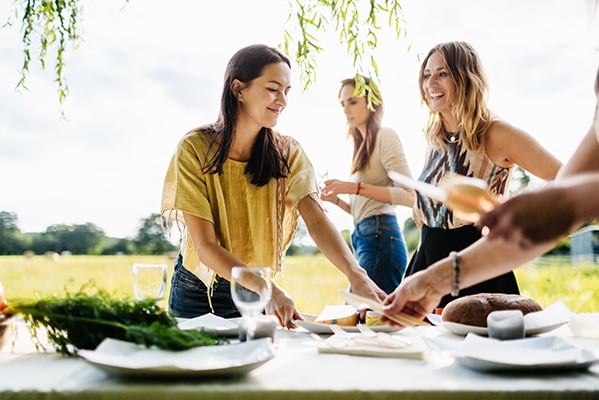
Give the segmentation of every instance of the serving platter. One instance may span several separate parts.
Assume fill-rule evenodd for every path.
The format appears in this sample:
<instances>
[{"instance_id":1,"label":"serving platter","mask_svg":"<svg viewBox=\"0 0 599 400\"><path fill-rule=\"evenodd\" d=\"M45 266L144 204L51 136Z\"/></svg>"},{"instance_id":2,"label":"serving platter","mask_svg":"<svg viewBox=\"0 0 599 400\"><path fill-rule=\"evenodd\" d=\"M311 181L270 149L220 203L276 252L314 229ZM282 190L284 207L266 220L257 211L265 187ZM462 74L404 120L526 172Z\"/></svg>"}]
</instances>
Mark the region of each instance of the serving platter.
<instances>
[{"instance_id":1,"label":"serving platter","mask_svg":"<svg viewBox=\"0 0 599 400\"><path fill-rule=\"evenodd\" d=\"M544 310L527 314L524 316L525 332L525 336L532 336L551 331L567 323L573 313L561 302L556 302L548 307ZM488 336L488 331L486 327L475 326L451 322L447 322L443 321L441 315L431 314L427 314L427 318L433 325L440 326L457 335L464 336L473 333L484 336Z\"/></svg>"},{"instance_id":2,"label":"serving platter","mask_svg":"<svg viewBox=\"0 0 599 400\"><path fill-rule=\"evenodd\" d=\"M334 333L331 328L331 325L319 323L315 322L317 315L306 314L302 314L305 320L292 320L295 324L307 330L312 333L321 334L332 334ZM402 329L402 327L386 325L368 325L368 328L375 332L394 332L398 331ZM347 332L360 332L358 326L348 326L336 325L340 328Z\"/></svg>"}]
</instances>

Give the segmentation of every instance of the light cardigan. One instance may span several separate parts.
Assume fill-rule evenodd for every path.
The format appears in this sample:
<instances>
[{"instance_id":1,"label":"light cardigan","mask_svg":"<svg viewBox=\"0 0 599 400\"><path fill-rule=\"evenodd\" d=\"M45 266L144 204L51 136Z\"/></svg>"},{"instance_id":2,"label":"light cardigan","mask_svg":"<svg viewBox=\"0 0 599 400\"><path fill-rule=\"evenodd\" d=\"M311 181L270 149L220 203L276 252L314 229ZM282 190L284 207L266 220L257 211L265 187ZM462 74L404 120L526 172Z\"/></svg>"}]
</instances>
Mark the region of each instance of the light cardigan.
<instances>
[{"instance_id":1,"label":"light cardigan","mask_svg":"<svg viewBox=\"0 0 599 400\"><path fill-rule=\"evenodd\" d=\"M356 225L362 220L373 215L388 214L395 215L395 205L400 204L407 204L409 197L406 191L396 185L388 176L388 171L394 171L407 176L411 175L405 154L400 140L395 131L389 128L380 128L377 134L374 148L370 157L369 162L366 167L351 176L350 181L355 182L360 182L380 186L387 186L391 196L391 204L381 202L364 196L356 195L350 195L350 211Z\"/></svg>"},{"instance_id":2,"label":"light cardigan","mask_svg":"<svg viewBox=\"0 0 599 400\"><path fill-rule=\"evenodd\" d=\"M247 163L229 159L223 164L223 174L204 174L200 167L205 164L207 151L212 140L209 135L195 129L184 136L171 160L164 182L161 212L166 218L183 222L182 211L212 222L219 244L249 266L270 266L275 272L280 270L284 252L290 243L297 227L299 213L296 206L306 195L318 199L318 188L313 167L299 143L291 137L278 135L284 154L288 154L290 172L287 178L270 180L265 186L259 187L250 183L250 176L244 173ZM216 277L215 271L200 262L190 237L184 229L181 247L184 267L196 275L210 289Z\"/></svg>"}]
</instances>

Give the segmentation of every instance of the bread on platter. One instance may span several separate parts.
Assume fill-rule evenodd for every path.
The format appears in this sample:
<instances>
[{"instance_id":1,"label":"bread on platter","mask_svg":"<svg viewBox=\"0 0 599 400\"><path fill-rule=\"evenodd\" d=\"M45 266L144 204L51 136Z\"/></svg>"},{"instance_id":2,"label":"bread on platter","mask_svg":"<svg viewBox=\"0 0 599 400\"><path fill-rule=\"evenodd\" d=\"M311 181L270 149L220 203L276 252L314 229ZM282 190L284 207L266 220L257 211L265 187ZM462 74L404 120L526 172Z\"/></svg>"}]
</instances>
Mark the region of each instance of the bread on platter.
<instances>
[{"instance_id":1,"label":"bread on platter","mask_svg":"<svg viewBox=\"0 0 599 400\"><path fill-rule=\"evenodd\" d=\"M341 304L343 305L329 305L325 306L322 312L316 317L315 322L329 325L333 324L345 326L354 326L358 323L358 318L357 309L350 305Z\"/></svg>"},{"instance_id":2,"label":"bread on platter","mask_svg":"<svg viewBox=\"0 0 599 400\"><path fill-rule=\"evenodd\" d=\"M529 298L519 295L496 293L482 293L474 295L465 296L452 301L445 306L442 313L442 320L446 322L453 322L472 326L487 327L487 317L491 312L499 310L520 310L524 315L528 313L542 310L542 307L535 301Z\"/></svg>"}]
</instances>

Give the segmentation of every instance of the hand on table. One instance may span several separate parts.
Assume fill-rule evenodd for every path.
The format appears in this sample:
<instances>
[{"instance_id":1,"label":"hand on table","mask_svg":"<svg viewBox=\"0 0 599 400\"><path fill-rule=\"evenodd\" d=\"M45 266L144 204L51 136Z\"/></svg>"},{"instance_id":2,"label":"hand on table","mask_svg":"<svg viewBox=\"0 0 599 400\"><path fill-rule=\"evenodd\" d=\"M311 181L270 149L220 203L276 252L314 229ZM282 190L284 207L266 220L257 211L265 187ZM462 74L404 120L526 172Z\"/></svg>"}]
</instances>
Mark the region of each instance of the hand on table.
<instances>
[{"instance_id":1,"label":"hand on table","mask_svg":"<svg viewBox=\"0 0 599 400\"><path fill-rule=\"evenodd\" d=\"M273 283L271 300L269 302L266 307L266 313L271 314L276 316L281 326L289 329L297 327L291 320L296 319L303 320L303 318L296 308L293 299L282 289Z\"/></svg>"}]
</instances>

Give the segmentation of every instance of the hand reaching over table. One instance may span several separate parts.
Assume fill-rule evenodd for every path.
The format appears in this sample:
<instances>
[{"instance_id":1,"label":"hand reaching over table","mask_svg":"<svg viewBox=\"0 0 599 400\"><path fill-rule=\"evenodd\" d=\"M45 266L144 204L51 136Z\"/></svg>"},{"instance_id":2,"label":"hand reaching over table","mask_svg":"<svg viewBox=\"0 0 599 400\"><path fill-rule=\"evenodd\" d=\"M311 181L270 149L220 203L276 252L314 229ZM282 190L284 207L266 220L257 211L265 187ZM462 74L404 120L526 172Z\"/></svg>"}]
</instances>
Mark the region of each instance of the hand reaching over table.
<instances>
[{"instance_id":1,"label":"hand reaching over table","mask_svg":"<svg viewBox=\"0 0 599 400\"><path fill-rule=\"evenodd\" d=\"M281 326L290 329L298 327L291 320L303 320L303 318L295 306L293 299L282 289L275 284L273 284L272 291L272 297L266 307L266 313L276 316Z\"/></svg>"},{"instance_id":2,"label":"hand reaching over table","mask_svg":"<svg viewBox=\"0 0 599 400\"><path fill-rule=\"evenodd\" d=\"M397 325L397 323L391 320L388 316L396 315L400 312L420 318L424 318L428 313L432 312L437 305L444 294L436 288L434 282L428 279L431 277L435 278L434 274L426 274L426 271L422 271L405 278L397 288L383 300L383 310L384 314L381 317L381 321L388 323L392 325Z\"/></svg>"},{"instance_id":3,"label":"hand reaching over table","mask_svg":"<svg viewBox=\"0 0 599 400\"><path fill-rule=\"evenodd\" d=\"M513 197L504 203L498 205L491 211L482 215L477 224L480 228L484 226L489 228L488 239L500 238L526 249L538 244L554 241L572 232L588 218L592 218L593 212L585 213L582 209L590 207L586 206L591 203L585 189L595 190L599 178L589 174L553 182L540 189L528 191Z\"/></svg>"}]
</instances>

